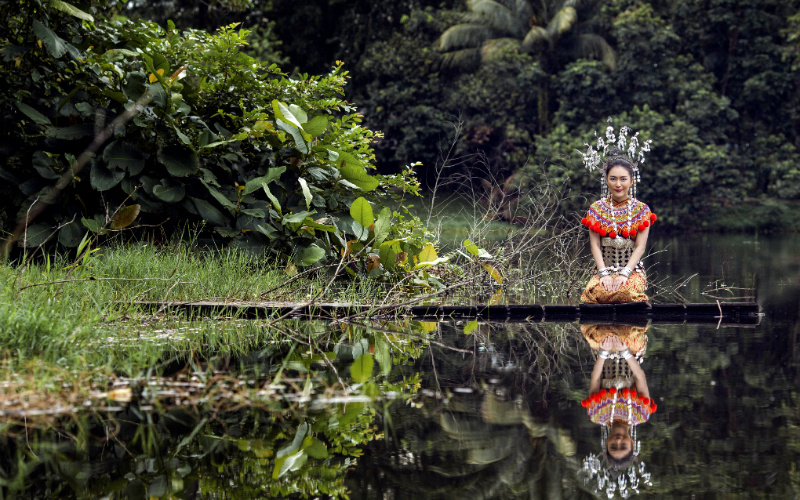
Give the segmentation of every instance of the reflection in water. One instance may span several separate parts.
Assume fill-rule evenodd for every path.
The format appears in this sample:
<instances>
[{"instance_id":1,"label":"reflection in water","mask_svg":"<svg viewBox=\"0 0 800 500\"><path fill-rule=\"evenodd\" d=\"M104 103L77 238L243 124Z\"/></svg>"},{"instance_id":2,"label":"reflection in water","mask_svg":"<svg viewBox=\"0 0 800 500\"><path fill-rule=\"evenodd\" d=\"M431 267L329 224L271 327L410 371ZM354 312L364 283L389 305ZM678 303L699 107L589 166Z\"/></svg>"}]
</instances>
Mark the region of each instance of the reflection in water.
<instances>
[{"instance_id":1,"label":"reflection in water","mask_svg":"<svg viewBox=\"0 0 800 500\"><path fill-rule=\"evenodd\" d=\"M586 410L592 422L600 426L601 442L599 455L591 454L584 459L582 472L588 484L596 475L597 493L604 491L610 499L618 489L621 498L629 498L632 492L639 494L640 479L648 486L652 485L650 472L645 472L645 464L639 460L641 444L637 437L637 427L648 420L658 407L651 398L644 371L641 367L647 343L647 327L620 325L581 325L581 332L595 352L596 359L591 375L589 394L581 403Z\"/></svg>"}]
</instances>

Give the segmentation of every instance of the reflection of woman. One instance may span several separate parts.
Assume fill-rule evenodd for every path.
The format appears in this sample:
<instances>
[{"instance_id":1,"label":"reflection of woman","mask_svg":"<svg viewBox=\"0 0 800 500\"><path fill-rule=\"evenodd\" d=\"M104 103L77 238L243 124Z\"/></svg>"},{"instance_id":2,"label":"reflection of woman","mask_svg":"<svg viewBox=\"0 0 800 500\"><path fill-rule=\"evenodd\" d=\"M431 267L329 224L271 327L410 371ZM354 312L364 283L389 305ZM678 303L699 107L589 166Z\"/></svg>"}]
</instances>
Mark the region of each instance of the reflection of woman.
<instances>
[{"instance_id":1,"label":"reflection of woman","mask_svg":"<svg viewBox=\"0 0 800 500\"><path fill-rule=\"evenodd\" d=\"M645 294L646 278L641 260L644 254L650 226L657 218L650 210L648 206L635 198L636 185L639 175L638 163L632 159L638 145L638 133L631 138L627 156L624 151L627 144L628 127L621 128L618 139L614 135L612 126L607 129L608 146L601 138L598 142L598 152L591 149L584 157L584 162L590 170L602 165L603 181L603 197L591 205L586 216L581 222L590 229L590 245L597 272L588 283L581 297L582 303L614 303L643 302L649 300ZM639 151L639 161L644 162L643 151L649 151L649 140Z\"/></svg>"},{"instance_id":2,"label":"reflection of woman","mask_svg":"<svg viewBox=\"0 0 800 500\"><path fill-rule=\"evenodd\" d=\"M597 346L597 358L591 374L589 396L581 402L593 423L601 425L601 457L590 456L584 462L584 471L598 473L598 486L602 490L606 482L616 479L621 495L627 487L629 478L631 488L637 492L639 479L634 465L640 452L640 444L637 439L636 426L647 421L658 407L651 397L644 372L640 366L646 346L646 328L627 326L581 325L582 333L593 347ZM647 482L650 478L641 467L640 472ZM627 478L621 473L628 469Z\"/></svg>"}]
</instances>

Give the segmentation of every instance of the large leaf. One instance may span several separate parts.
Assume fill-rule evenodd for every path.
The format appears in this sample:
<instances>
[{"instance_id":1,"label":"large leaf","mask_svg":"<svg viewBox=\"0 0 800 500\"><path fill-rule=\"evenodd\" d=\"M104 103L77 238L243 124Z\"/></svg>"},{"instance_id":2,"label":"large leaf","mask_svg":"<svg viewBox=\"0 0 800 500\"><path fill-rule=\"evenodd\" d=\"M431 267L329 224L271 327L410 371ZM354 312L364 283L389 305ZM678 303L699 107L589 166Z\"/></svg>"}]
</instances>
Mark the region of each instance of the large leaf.
<instances>
[{"instance_id":1,"label":"large leaf","mask_svg":"<svg viewBox=\"0 0 800 500\"><path fill-rule=\"evenodd\" d=\"M93 161L90 173L90 183L93 188L99 191L105 191L110 189L117 185L125 176L125 172L118 169L109 169L101 161Z\"/></svg>"},{"instance_id":2,"label":"large leaf","mask_svg":"<svg viewBox=\"0 0 800 500\"><path fill-rule=\"evenodd\" d=\"M304 452L310 457L316 459L324 459L328 457L327 447L324 442L316 438L312 438L312 442L308 447L304 448Z\"/></svg>"},{"instance_id":3,"label":"large leaf","mask_svg":"<svg viewBox=\"0 0 800 500\"><path fill-rule=\"evenodd\" d=\"M282 213L282 209L280 204L278 200L271 192L268 187L266 183L262 183L262 187L265 193L271 202L273 206L280 216Z\"/></svg>"},{"instance_id":4,"label":"large leaf","mask_svg":"<svg viewBox=\"0 0 800 500\"><path fill-rule=\"evenodd\" d=\"M159 161L165 166L170 174L176 177L185 177L196 173L199 168L199 161L197 155L189 149L181 146L167 146L158 150L157 156Z\"/></svg>"},{"instance_id":5,"label":"large leaf","mask_svg":"<svg viewBox=\"0 0 800 500\"><path fill-rule=\"evenodd\" d=\"M118 210L114 218L111 222L111 228L117 230L130 226L139 214L141 210L141 206L139 204L129 205Z\"/></svg>"},{"instance_id":6,"label":"large leaf","mask_svg":"<svg viewBox=\"0 0 800 500\"><path fill-rule=\"evenodd\" d=\"M263 184L268 184L274 180L279 178L286 170L286 167L281 166L268 169L267 174L263 176L252 179L246 183L243 195L245 196L261 188Z\"/></svg>"},{"instance_id":7,"label":"large leaf","mask_svg":"<svg viewBox=\"0 0 800 500\"><path fill-rule=\"evenodd\" d=\"M42 125L52 125L49 119L41 113L35 109L28 105L21 102L16 102L15 104L20 111L27 116L36 123Z\"/></svg>"},{"instance_id":8,"label":"large leaf","mask_svg":"<svg viewBox=\"0 0 800 500\"><path fill-rule=\"evenodd\" d=\"M323 134L327 128L328 124L328 118L322 115L317 115L308 122L303 124L303 128L309 135L313 137L317 137Z\"/></svg>"},{"instance_id":9,"label":"large leaf","mask_svg":"<svg viewBox=\"0 0 800 500\"><path fill-rule=\"evenodd\" d=\"M350 368L350 374L353 381L360 383L367 382L372 375L374 364L374 359L372 355L367 353L364 353L354 360Z\"/></svg>"},{"instance_id":10,"label":"large leaf","mask_svg":"<svg viewBox=\"0 0 800 500\"><path fill-rule=\"evenodd\" d=\"M20 244L22 244L26 247L37 247L47 241L54 232L52 225L44 223L39 223L27 227L25 231L20 238Z\"/></svg>"},{"instance_id":11,"label":"large leaf","mask_svg":"<svg viewBox=\"0 0 800 500\"><path fill-rule=\"evenodd\" d=\"M59 58L67 52L67 43L54 32L37 20L35 18L32 23L33 30L38 39L41 40L51 57L55 58Z\"/></svg>"},{"instance_id":12,"label":"large leaf","mask_svg":"<svg viewBox=\"0 0 800 500\"><path fill-rule=\"evenodd\" d=\"M432 245L428 245L420 252L418 257L420 262L422 263L435 261L438 257L436 251Z\"/></svg>"},{"instance_id":13,"label":"large leaf","mask_svg":"<svg viewBox=\"0 0 800 500\"><path fill-rule=\"evenodd\" d=\"M311 192L305 179L301 177L297 179L301 187L302 192L307 205L307 209L311 210L311 203L313 199L313 196Z\"/></svg>"},{"instance_id":14,"label":"large leaf","mask_svg":"<svg viewBox=\"0 0 800 500\"><path fill-rule=\"evenodd\" d=\"M174 203L180 202L185 197L185 186L180 182L173 179L162 179L160 184L155 185L153 188L153 195L165 202Z\"/></svg>"},{"instance_id":15,"label":"large leaf","mask_svg":"<svg viewBox=\"0 0 800 500\"><path fill-rule=\"evenodd\" d=\"M77 247L80 243L85 233L85 230L79 222L74 221L65 225L59 230L58 237L59 242L64 246L70 248Z\"/></svg>"},{"instance_id":16,"label":"large leaf","mask_svg":"<svg viewBox=\"0 0 800 500\"><path fill-rule=\"evenodd\" d=\"M284 224L289 223L299 223L304 221L308 216L312 214L312 212L306 211L294 213L285 216L282 221Z\"/></svg>"},{"instance_id":17,"label":"large leaf","mask_svg":"<svg viewBox=\"0 0 800 500\"><path fill-rule=\"evenodd\" d=\"M334 165L338 168L342 177L347 181L365 191L370 191L376 188L379 184L378 180L368 175L365 170L362 163L354 156L347 152L329 149L330 153L330 159Z\"/></svg>"},{"instance_id":18,"label":"large leaf","mask_svg":"<svg viewBox=\"0 0 800 500\"><path fill-rule=\"evenodd\" d=\"M308 122L308 118L306 112L300 107L294 104L290 104L288 108L292 115L297 118L298 122L302 125Z\"/></svg>"},{"instance_id":19,"label":"large leaf","mask_svg":"<svg viewBox=\"0 0 800 500\"><path fill-rule=\"evenodd\" d=\"M276 119L279 119L289 124L297 129L301 129L302 125L298 119L294 115L288 107L276 100L273 100L272 103L273 109Z\"/></svg>"},{"instance_id":20,"label":"large leaf","mask_svg":"<svg viewBox=\"0 0 800 500\"><path fill-rule=\"evenodd\" d=\"M350 216L363 227L368 229L374 222L374 217L372 208L369 202L364 197L360 197L353 201L350 207Z\"/></svg>"},{"instance_id":21,"label":"large leaf","mask_svg":"<svg viewBox=\"0 0 800 500\"><path fill-rule=\"evenodd\" d=\"M324 249L323 249L313 244L302 249L295 254L293 260L296 265L301 266L308 266L314 264L324 257L326 253Z\"/></svg>"},{"instance_id":22,"label":"large leaf","mask_svg":"<svg viewBox=\"0 0 800 500\"><path fill-rule=\"evenodd\" d=\"M375 221L374 232L375 240L372 246L379 247L388 236L391 228L391 209L387 207L384 207L379 214L377 220Z\"/></svg>"},{"instance_id":23,"label":"large leaf","mask_svg":"<svg viewBox=\"0 0 800 500\"><path fill-rule=\"evenodd\" d=\"M230 221L224 214L208 202L209 201L191 197L189 199L191 203L200 217L207 221L212 225L216 226L227 227Z\"/></svg>"},{"instance_id":24,"label":"large leaf","mask_svg":"<svg viewBox=\"0 0 800 500\"><path fill-rule=\"evenodd\" d=\"M48 136L65 140L74 140L95 135L94 134L94 124L80 124L71 126L58 128L54 127L50 128L46 132Z\"/></svg>"},{"instance_id":25,"label":"large leaf","mask_svg":"<svg viewBox=\"0 0 800 500\"><path fill-rule=\"evenodd\" d=\"M297 148L301 153L306 154L309 152L308 147L302 134L300 129L296 128L280 119L279 118L276 122L279 128L290 134L293 138Z\"/></svg>"},{"instance_id":26,"label":"large leaf","mask_svg":"<svg viewBox=\"0 0 800 500\"><path fill-rule=\"evenodd\" d=\"M121 140L118 140L111 143L104 149L103 158L108 164L109 168L117 168L127 170L131 176L139 175L145 166L145 156L134 146Z\"/></svg>"},{"instance_id":27,"label":"large leaf","mask_svg":"<svg viewBox=\"0 0 800 500\"><path fill-rule=\"evenodd\" d=\"M95 21L94 20L93 16L79 9L73 5L68 3L61 0L50 0L50 6L53 8L61 11L71 15L77 18L91 22Z\"/></svg>"}]
</instances>

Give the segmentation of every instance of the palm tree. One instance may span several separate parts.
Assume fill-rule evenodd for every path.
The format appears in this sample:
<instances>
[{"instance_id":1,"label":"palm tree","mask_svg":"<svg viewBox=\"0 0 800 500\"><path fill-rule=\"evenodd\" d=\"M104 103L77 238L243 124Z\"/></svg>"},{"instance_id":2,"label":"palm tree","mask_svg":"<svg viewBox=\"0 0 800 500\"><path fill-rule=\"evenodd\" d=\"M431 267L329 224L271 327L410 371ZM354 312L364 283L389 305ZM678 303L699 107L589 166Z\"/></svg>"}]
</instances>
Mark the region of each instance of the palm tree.
<instances>
[{"instance_id":1,"label":"palm tree","mask_svg":"<svg viewBox=\"0 0 800 500\"><path fill-rule=\"evenodd\" d=\"M437 41L439 51L443 53L442 66L457 69L466 69L495 58L505 50L512 49L524 51L535 55L545 71L554 71L553 66L566 58L592 58L601 60L605 66L612 70L616 68L616 53L603 37L589 31L588 23L578 23L578 0L566 0L556 9L546 0L541 0L540 11L536 12L530 0L467 0L468 12L464 14L463 22L447 29ZM547 120L547 87L539 88L539 106L540 134L545 131Z\"/></svg>"}]
</instances>

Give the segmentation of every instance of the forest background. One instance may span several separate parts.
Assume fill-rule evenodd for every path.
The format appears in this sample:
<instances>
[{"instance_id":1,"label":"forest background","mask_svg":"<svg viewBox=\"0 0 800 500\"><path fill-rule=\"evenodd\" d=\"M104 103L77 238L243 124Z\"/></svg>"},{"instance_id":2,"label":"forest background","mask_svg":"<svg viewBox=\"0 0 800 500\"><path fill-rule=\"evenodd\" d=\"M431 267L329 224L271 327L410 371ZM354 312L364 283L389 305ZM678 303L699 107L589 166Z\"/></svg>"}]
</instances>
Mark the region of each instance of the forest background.
<instances>
[{"instance_id":1,"label":"forest background","mask_svg":"<svg viewBox=\"0 0 800 500\"><path fill-rule=\"evenodd\" d=\"M654 148L644 168L639 197L649 203L664 224L681 230L762 228L773 230L800 229L800 154L798 74L800 67L800 3L795 0L677 0L540 1L324 0L223 1L207 4L180 0L159 2L131 2L119 7L119 14L211 30L234 20L259 29L260 40L252 45L252 54L303 73L321 74L340 59L353 74L346 94L364 116L364 126L384 132L375 149L377 167L386 174L418 160L422 181L431 180L437 159L454 138L454 123L461 121L464 129L457 143L457 155L479 154L497 179L509 178L525 187L537 184L543 169L551 181L568 183L570 201L565 210L582 210L588 198L598 191L598 179L584 171L578 150L604 131L608 116L653 140ZM448 40L450 47L443 47L440 38L450 27L467 22L473 26ZM564 16L565 6L574 8L574 17ZM538 40L526 39L540 27Z\"/></svg>"},{"instance_id":2,"label":"forest background","mask_svg":"<svg viewBox=\"0 0 800 500\"><path fill-rule=\"evenodd\" d=\"M800 180L798 72L800 68L800 0L694 0L690 1L490 0L449 1L323 0L108 1L63 3L58 0L33 0L1 6L9 22L4 35L4 110L3 225L6 232L32 212L44 211L22 235L26 247L36 246L57 233L59 244L76 247L85 233L104 234L116 215L155 224L154 213L178 221L193 217L210 222L213 235L236 244L294 256L297 265L309 265L345 246L345 239L370 240L374 218L366 199L356 207L370 209L354 219L342 216L361 192L377 209L399 191L417 193L415 174L429 187L440 172L448 179L477 171L510 194L543 185L565 187L561 215L579 214L598 192L599 176L583 169L580 151L602 134L610 117L617 128L625 124L653 143L638 194L658 215L662 225L681 231L701 229L759 229L775 231L800 229ZM74 174L99 118L138 113L132 103L151 94L143 114L101 141L105 149L88 160L91 183ZM416 256L430 240L420 221L385 212L374 235L408 241L394 250ZM128 196L137 206L118 215ZM181 83L183 68L201 68ZM127 19L145 24L114 24Z\"/></svg>"}]
</instances>

